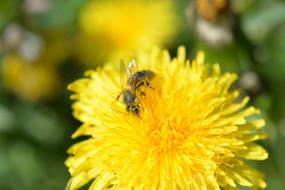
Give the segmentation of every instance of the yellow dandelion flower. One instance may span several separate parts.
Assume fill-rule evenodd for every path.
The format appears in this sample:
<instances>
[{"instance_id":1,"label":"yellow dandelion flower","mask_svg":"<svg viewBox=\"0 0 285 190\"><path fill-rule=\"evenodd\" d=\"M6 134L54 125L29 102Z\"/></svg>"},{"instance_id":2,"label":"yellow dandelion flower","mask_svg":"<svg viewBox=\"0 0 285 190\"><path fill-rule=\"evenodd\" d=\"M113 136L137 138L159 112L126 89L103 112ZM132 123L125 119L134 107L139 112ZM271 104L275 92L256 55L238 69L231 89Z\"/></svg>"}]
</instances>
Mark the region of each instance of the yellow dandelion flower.
<instances>
[{"instance_id":1,"label":"yellow dandelion flower","mask_svg":"<svg viewBox=\"0 0 285 190\"><path fill-rule=\"evenodd\" d=\"M145 86L143 93L137 95L140 107L139 115L126 110L124 103L117 99L122 91L120 79L120 74L110 67L106 67L93 71L87 71L86 77L71 84L68 88L74 92L71 98L75 101L73 105L74 116L83 123L77 131L73 134L73 138L84 135L90 137L72 146L68 151L70 155L66 162L71 176L68 186L71 190L80 188L91 180L90 190L110 189L133 190L144 190L157 189L162 190L189 189L193 190L208 189L237 189L241 186L246 186L252 188L265 188L266 184L261 173L246 164L244 160L265 160L268 156L267 151L254 142L267 137L259 129L264 126L264 120L256 117L260 111L253 107L244 108L248 101L248 96L238 102L239 90L230 90L231 84L237 79L237 75L229 73L221 74L219 64L209 65L203 63L204 57L203 53L198 53L196 60L186 60L185 47L179 47L177 58L171 59L168 52L155 49L139 55L136 60L139 66L139 70L152 70L155 74L154 80L149 81L151 86Z\"/></svg>"},{"instance_id":2,"label":"yellow dandelion flower","mask_svg":"<svg viewBox=\"0 0 285 190\"><path fill-rule=\"evenodd\" d=\"M82 9L79 21L80 35L78 39L78 49L76 53L81 61L90 65L94 65L106 60L110 60L120 58L131 54L139 48L147 48L154 44L159 45L171 42L178 27L178 20L175 14L175 4L169 0L147 1L149 0L124 0L120 1L112 0L100 0L98 1L91 1ZM96 52L96 56L94 56L94 52Z\"/></svg>"},{"instance_id":3,"label":"yellow dandelion flower","mask_svg":"<svg viewBox=\"0 0 285 190\"><path fill-rule=\"evenodd\" d=\"M3 60L3 65L1 74L2 74L4 86L11 91L20 98L27 101L36 101L49 98L53 96L58 89L59 85L59 78L55 69L51 65L47 64L43 64L43 62L32 62L27 60L16 54L11 54L6 55Z\"/></svg>"}]
</instances>

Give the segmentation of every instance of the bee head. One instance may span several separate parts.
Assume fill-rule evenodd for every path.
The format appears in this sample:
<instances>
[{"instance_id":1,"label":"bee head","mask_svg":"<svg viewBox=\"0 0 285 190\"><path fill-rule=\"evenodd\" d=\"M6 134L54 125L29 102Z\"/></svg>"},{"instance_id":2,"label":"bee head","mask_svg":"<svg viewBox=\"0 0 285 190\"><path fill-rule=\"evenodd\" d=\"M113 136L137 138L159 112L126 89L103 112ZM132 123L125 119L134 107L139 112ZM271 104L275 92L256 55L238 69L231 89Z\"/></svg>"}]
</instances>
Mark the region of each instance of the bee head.
<instances>
[{"instance_id":1,"label":"bee head","mask_svg":"<svg viewBox=\"0 0 285 190\"><path fill-rule=\"evenodd\" d=\"M129 106L131 107L129 108L131 112L137 115L138 113L139 115L139 107L136 105L131 105L133 106Z\"/></svg>"}]
</instances>

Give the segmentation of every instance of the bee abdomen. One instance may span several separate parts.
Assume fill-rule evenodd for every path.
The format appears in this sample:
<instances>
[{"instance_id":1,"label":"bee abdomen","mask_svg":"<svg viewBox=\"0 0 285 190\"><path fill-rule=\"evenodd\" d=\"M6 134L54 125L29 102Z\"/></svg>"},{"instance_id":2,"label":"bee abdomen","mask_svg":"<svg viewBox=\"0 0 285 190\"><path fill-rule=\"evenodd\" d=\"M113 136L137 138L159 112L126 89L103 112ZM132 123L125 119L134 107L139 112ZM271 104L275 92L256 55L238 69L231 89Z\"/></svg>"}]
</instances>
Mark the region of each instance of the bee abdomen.
<instances>
[{"instance_id":1,"label":"bee abdomen","mask_svg":"<svg viewBox=\"0 0 285 190\"><path fill-rule=\"evenodd\" d=\"M139 71L135 73L131 76L130 77L128 80L128 82L129 86L133 89L135 89L139 86L143 84L149 85L149 81L153 79L155 75L155 73L153 71L149 70L142 70L140 71Z\"/></svg>"}]
</instances>

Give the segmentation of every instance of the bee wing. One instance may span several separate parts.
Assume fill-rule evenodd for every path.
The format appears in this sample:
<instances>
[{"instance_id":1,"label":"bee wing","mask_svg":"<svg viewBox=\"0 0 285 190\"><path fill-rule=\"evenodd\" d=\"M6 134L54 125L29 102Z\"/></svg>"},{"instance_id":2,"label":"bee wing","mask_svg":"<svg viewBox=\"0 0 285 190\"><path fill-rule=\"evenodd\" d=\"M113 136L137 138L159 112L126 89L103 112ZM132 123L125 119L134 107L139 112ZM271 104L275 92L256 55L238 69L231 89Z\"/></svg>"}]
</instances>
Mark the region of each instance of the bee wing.
<instances>
[{"instance_id":1,"label":"bee wing","mask_svg":"<svg viewBox=\"0 0 285 190\"><path fill-rule=\"evenodd\" d=\"M132 75L138 71L138 65L136 61L134 60L133 60L129 62L127 70L128 77L132 76Z\"/></svg>"},{"instance_id":2,"label":"bee wing","mask_svg":"<svg viewBox=\"0 0 285 190\"><path fill-rule=\"evenodd\" d=\"M124 89L126 84L127 79L127 75L126 74L127 70L123 60L120 60L120 84L121 82L120 86L121 84L121 89Z\"/></svg>"}]
</instances>

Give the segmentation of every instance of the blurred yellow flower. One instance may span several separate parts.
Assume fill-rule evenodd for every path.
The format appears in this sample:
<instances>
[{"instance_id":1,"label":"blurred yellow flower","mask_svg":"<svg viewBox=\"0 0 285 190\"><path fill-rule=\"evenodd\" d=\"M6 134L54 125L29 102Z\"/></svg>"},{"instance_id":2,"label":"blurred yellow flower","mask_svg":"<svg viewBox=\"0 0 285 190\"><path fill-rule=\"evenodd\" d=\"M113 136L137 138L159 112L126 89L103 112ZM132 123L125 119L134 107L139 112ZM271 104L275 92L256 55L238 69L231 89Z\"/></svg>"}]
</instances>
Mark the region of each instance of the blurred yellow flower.
<instances>
[{"instance_id":1,"label":"blurred yellow flower","mask_svg":"<svg viewBox=\"0 0 285 190\"><path fill-rule=\"evenodd\" d=\"M58 87L59 83L59 79L55 69L50 65L36 62L32 62L27 60L16 54L9 54L4 57L3 63L3 70L2 70L4 86L10 90L14 93L20 98L27 101L37 101L43 99L49 98L50 96L54 95Z\"/></svg>"},{"instance_id":2,"label":"blurred yellow flower","mask_svg":"<svg viewBox=\"0 0 285 190\"><path fill-rule=\"evenodd\" d=\"M175 34L178 30L178 19L175 14L175 4L169 0L159 0L155 1L141 0L124 0L120 1L112 0L101 0L97 1L91 1L82 9L79 21L80 27L80 34L77 40L78 44L78 48L76 53L79 57L80 61L90 66L97 65L106 61L117 59L123 57L130 56L139 48L147 48L154 44L159 45L165 44L171 42Z\"/></svg>"},{"instance_id":3,"label":"blurred yellow flower","mask_svg":"<svg viewBox=\"0 0 285 190\"><path fill-rule=\"evenodd\" d=\"M70 97L75 101L73 105L74 116L84 124L73 134L73 138L84 135L90 137L72 146L68 151L70 155L66 162L71 176L68 186L70 190L77 189L92 180L89 190L111 189L132 190L141 190L158 189L162 190L189 189L193 190L208 189L237 189L241 186L246 186L253 189L266 187L262 174L245 163L245 159L254 160L265 160L269 154L260 146L254 142L267 137L260 130L264 125L264 120L256 117L260 111L253 107L244 108L250 98L246 97L238 102L239 90L230 90L230 86L237 78L236 74L229 73L221 74L219 64L211 65L204 64L204 53L198 53L196 60L186 60L185 47L179 47L177 58L171 59L168 52L155 49L145 53L141 53L136 60L140 70L148 69L156 73L152 88L146 88L143 94L139 95L140 111L138 115L126 111L124 103L116 99L122 91L119 73L114 69L106 67L87 72L86 77L71 84L68 88L75 93Z\"/></svg>"},{"instance_id":4,"label":"blurred yellow flower","mask_svg":"<svg viewBox=\"0 0 285 190\"><path fill-rule=\"evenodd\" d=\"M53 30L45 33L43 34L44 42L44 46L40 56L41 61L42 60L46 60L47 65L48 64L55 65L61 64L69 57L71 52L72 46L71 47L72 42L69 41L69 37L67 33L67 32L62 29L56 29L58 30Z\"/></svg>"}]
</instances>

